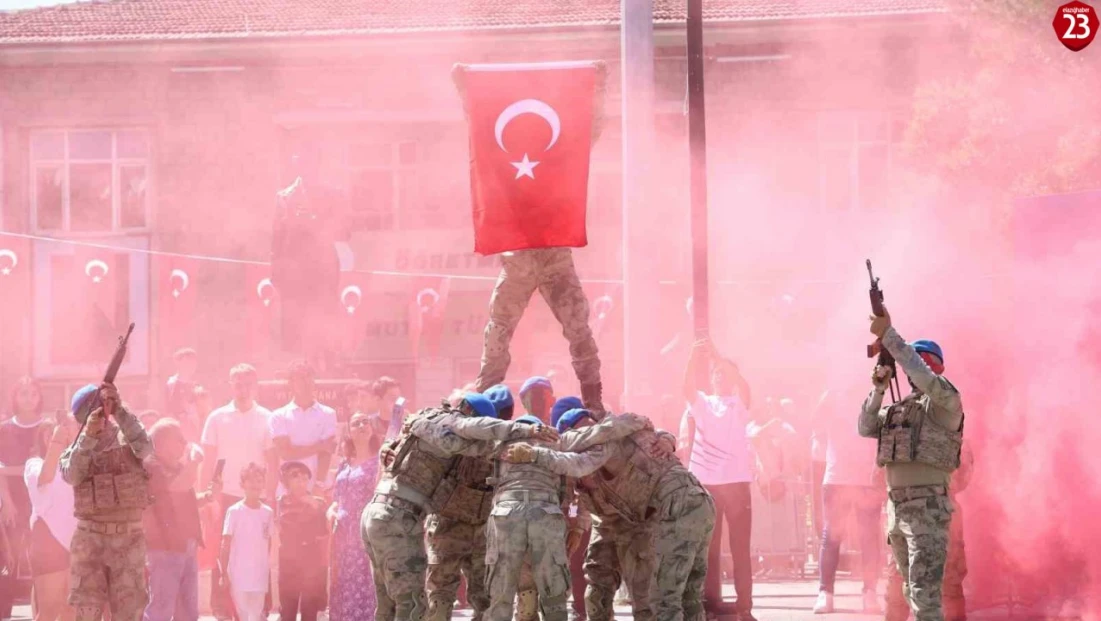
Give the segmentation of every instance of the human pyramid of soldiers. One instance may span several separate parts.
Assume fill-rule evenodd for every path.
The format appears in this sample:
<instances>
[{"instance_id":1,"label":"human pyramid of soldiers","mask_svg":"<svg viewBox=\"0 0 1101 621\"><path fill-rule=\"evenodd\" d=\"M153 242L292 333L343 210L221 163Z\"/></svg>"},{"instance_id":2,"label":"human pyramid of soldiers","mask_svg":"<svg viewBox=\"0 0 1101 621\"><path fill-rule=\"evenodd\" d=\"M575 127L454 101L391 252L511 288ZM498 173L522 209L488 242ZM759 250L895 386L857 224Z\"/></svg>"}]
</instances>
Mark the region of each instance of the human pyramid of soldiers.
<instances>
[{"instance_id":1,"label":"human pyramid of soldiers","mask_svg":"<svg viewBox=\"0 0 1101 621\"><path fill-rule=\"evenodd\" d=\"M566 248L511 255L494 291L479 377L470 389L406 417L399 432L379 450L381 478L361 517L362 538L373 569L378 621L450 620L463 573L475 620L566 621L570 574L568 559L586 529L592 528L585 559L587 617L591 621L610 621L616 589L626 579L635 620L698 621L705 618L703 592L717 510L711 494L676 456L677 439L639 414L607 412L603 405L596 343L587 325L588 307ZM936 342L902 340L884 308L869 320L877 345L894 359L890 366L877 362L857 426L860 435L878 440L877 464L884 468L889 493L888 534L905 598L918 621L942 621L941 587L953 505L948 493L948 476L960 466L963 414L959 391L943 376L945 356ZM103 576L107 583L74 583L69 599L81 621L101 618L104 592L115 616L142 609L146 600L141 516L148 497L142 463L154 449L140 421L126 410L112 384L83 388L73 399L73 414L85 428L59 459L63 476L73 487L78 530L72 542L74 575ZM582 396L556 398L549 379L535 376L523 383L518 396L527 413L513 420L514 398L503 382L509 362L508 345L528 296L543 283L516 283L508 268L526 260L557 267L551 271L520 269L511 273L548 275L556 281L545 296L565 328ZM914 390L892 405L882 406L897 361ZM713 383L724 365L705 338L693 350L712 354ZM753 621L750 610L736 610L737 621Z\"/></svg>"}]
</instances>

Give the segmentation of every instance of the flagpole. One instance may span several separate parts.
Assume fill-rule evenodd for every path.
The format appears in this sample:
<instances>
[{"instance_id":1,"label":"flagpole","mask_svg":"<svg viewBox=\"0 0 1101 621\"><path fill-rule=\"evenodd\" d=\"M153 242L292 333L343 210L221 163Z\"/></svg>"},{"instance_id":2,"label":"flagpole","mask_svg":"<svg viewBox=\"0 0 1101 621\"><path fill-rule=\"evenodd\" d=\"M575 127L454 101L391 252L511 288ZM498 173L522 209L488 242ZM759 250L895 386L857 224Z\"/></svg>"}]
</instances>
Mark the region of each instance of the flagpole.
<instances>
[{"instance_id":1,"label":"flagpole","mask_svg":"<svg viewBox=\"0 0 1101 621\"><path fill-rule=\"evenodd\" d=\"M621 66L622 230L624 339L623 343L624 407L641 407L645 398L653 396L655 364L660 346L657 342L656 307L659 293L654 264L654 247L646 242L653 236L653 214L647 204L650 156L652 152L654 119L654 55L653 0L621 0Z\"/></svg>"},{"instance_id":2,"label":"flagpole","mask_svg":"<svg viewBox=\"0 0 1101 621\"><path fill-rule=\"evenodd\" d=\"M688 111L690 162L690 209L691 217L694 330L697 338L708 337L710 332L709 315L708 235L706 136L704 82L704 57L702 0L687 0Z\"/></svg>"}]
</instances>

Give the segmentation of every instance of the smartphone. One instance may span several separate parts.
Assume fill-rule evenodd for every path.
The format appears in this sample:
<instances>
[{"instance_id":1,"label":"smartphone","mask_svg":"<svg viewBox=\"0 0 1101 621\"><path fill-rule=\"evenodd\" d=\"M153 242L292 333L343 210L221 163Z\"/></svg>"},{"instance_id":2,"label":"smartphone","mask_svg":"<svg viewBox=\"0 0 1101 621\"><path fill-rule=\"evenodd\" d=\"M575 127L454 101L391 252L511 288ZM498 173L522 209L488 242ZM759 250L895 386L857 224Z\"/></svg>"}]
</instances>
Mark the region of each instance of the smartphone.
<instances>
[{"instance_id":1,"label":"smartphone","mask_svg":"<svg viewBox=\"0 0 1101 621\"><path fill-rule=\"evenodd\" d=\"M213 476L214 480L221 480L225 465L226 461L223 457L223 459L219 459L216 463L215 471Z\"/></svg>"}]
</instances>

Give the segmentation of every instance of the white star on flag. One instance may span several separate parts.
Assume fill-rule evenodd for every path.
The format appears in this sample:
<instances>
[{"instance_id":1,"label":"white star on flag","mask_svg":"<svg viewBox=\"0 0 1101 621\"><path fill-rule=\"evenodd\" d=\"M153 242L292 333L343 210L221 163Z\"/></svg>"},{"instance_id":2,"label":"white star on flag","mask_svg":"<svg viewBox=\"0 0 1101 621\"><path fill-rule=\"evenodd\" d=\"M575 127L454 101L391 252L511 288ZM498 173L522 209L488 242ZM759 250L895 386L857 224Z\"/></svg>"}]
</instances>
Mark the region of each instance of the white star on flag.
<instances>
[{"instance_id":1,"label":"white star on flag","mask_svg":"<svg viewBox=\"0 0 1101 621\"><path fill-rule=\"evenodd\" d=\"M527 153L525 153L521 162L510 162L517 170L515 179L519 179L524 176L534 179L533 169L541 162L535 161L530 161Z\"/></svg>"}]
</instances>

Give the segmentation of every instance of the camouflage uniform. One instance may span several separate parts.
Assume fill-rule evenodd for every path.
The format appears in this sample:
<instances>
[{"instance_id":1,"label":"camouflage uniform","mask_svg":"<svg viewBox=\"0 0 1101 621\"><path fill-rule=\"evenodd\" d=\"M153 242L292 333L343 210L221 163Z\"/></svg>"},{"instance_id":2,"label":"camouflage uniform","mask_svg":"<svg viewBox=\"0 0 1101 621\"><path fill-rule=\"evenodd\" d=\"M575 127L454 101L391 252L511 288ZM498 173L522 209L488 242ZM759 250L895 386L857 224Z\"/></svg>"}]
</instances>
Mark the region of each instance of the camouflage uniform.
<instances>
[{"instance_id":1,"label":"camouflage uniform","mask_svg":"<svg viewBox=\"0 0 1101 621\"><path fill-rule=\"evenodd\" d=\"M488 584L491 602L487 617L491 621L511 621L521 566L529 557L543 621L567 621L566 602L570 584L568 556L566 550L566 519L561 507L565 484L564 478L588 475L604 464L605 454L600 447L581 453L568 454L550 450L552 445L544 444L535 448L534 461L530 463L498 463L494 504L487 527L487 548Z\"/></svg>"},{"instance_id":2,"label":"camouflage uniform","mask_svg":"<svg viewBox=\"0 0 1101 621\"><path fill-rule=\"evenodd\" d=\"M917 621L943 621L941 597L953 504L947 494L950 474L959 466L964 416L959 392L948 380L935 374L893 328L888 328L881 341L906 373L915 389L911 394L892 406L881 409L883 392L876 388L863 405L858 427L861 436L878 438L877 464L884 467L888 485L888 539L903 582L904 594Z\"/></svg>"},{"instance_id":3,"label":"camouflage uniform","mask_svg":"<svg viewBox=\"0 0 1101 621\"><path fill-rule=\"evenodd\" d=\"M463 457L454 471L453 482L454 486L443 506L428 518L426 540L428 551L427 587L429 603L428 618L432 621L446 621L450 619L460 583L460 573L466 576L467 599L474 611L473 620L480 621L489 605L489 600L485 585L486 573L485 559L486 551L485 528L492 502L492 489L486 481L493 474L491 461L475 457Z\"/></svg>"},{"instance_id":4,"label":"camouflage uniform","mask_svg":"<svg viewBox=\"0 0 1101 621\"><path fill-rule=\"evenodd\" d=\"M607 442L608 461L600 478L590 478L586 487L590 505L597 515L615 515L614 519L634 524L636 530L627 536L616 533L612 537L631 537L644 547L632 549L637 565L633 576L627 576L635 619L655 618L661 621L686 619L695 621L703 618L703 582L707 572L707 555L715 520L715 508L712 498L699 482L674 458L660 459L650 456L653 444L663 438L675 448L676 439L666 432L632 431L629 437ZM600 574L612 573L611 560L606 552L590 543L586 564L586 574L594 578L586 595L589 619L608 619L614 594L619 585ZM598 425L565 434L561 443L573 450L587 447L589 439L603 435L602 428L615 426L621 417L608 417ZM631 501L641 490L646 502L640 505ZM625 566L625 556L618 556L618 566Z\"/></svg>"},{"instance_id":5,"label":"camouflage uniform","mask_svg":"<svg viewBox=\"0 0 1101 621\"><path fill-rule=\"evenodd\" d=\"M425 595L427 560L424 536L424 521L427 512L437 510L445 499L439 495L448 488L441 485L457 464L459 455L485 456L494 446L489 440L521 439L532 434L527 426L484 418L468 418L447 407L420 411L407 420L402 433L383 448L394 457L385 467L374 497L364 510L361 521L363 538L372 564L378 606L375 619L379 621L419 621L426 614ZM464 438L456 433L457 428L465 430L472 438Z\"/></svg>"},{"instance_id":6,"label":"camouflage uniform","mask_svg":"<svg viewBox=\"0 0 1101 621\"><path fill-rule=\"evenodd\" d=\"M60 460L62 476L74 489L74 512L78 522L71 544L71 585L68 603L76 609L78 621L100 620L105 605L109 606L111 618L120 621L135 621L141 618L148 601L146 574L146 545L142 522L143 511L149 502L147 487L148 476L143 467L143 460L152 454L152 444L140 421L120 404L116 415L117 425L109 419L97 437L82 433L74 445L65 451Z\"/></svg>"},{"instance_id":7,"label":"camouflage uniform","mask_svg":"<svg viewBox=\"0 0 1101 621\"><path fill-rule=\"evenodd\" d=\"M967 564L963 534L963 512L956 500L956 494L964 490L968 484L973 470L973 454L965 441L962 448L960 468L952 475L949 490L949 497L954 508L949 529L949 539L942 588L942 606L945 618L949 621L962 621L966 619L966 610L963 581L967 574ZM888 582L886 594L886 621L905 621L909 618L910 609L903 593L903 583L901 575L893 558L888 564Z\"/></svg>"},{"instance_id":8,"label":"camouflage uniform","mask_svg":"<svg viewBox=\"0 0 1101 621\"><path fill-rule=\"evenodd\" d=\"M567 248L544 248L515 251L502 257L502 269L490 301L490 317L485 330L481 368L476 384L478 392L503 381L511 361L509 345L515 330L534 291L538 289L559 322L570 345L570 352L575 372L581 385L582 396L588 409L602 410L601 397L600 363L597 345L588 323L590 309L573 262L571 250Z\"/></svg>"}]
</instances>

